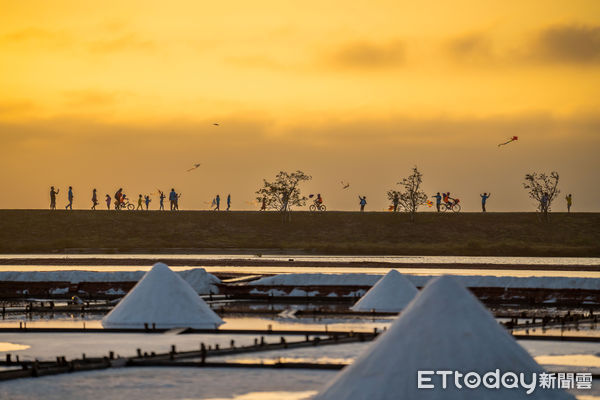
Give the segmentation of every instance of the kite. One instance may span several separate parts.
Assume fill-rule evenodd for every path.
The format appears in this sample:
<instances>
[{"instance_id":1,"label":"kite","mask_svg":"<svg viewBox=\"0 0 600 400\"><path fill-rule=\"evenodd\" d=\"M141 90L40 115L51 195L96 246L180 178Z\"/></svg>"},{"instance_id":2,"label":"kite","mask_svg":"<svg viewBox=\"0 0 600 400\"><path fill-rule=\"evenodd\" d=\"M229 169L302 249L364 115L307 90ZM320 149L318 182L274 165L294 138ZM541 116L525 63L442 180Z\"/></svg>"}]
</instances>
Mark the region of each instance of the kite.
<instances>
[{"instance_id":1,"label":"kite","mask_svg":"<svg viewBox=\"0 0 600 400\"><path fill-rule=\"evenodd\" d=\"M218 123L213 123L212 125L217 127L221 125Z\"/></svg>"},{"instance_id":2,"label":"kite","mask_svg":"<svg viewBox=\"0 0 600 400\"><path fill-rule=\"evenodd\" d=\"M517 141L518 139L518 137L517 136L513 136L511 139L506 142L499 144L498 143L498 147L508 144L514 141Z\"/></svg>"},{"instance_id":3,"label":"kite","mask_svg":"<svg viewBox=\"0 0 600 400\"><path fill-rule=\"evenodd\" d=\"M200 167L201 165L201 163L196 163L198 164L193 164L195 165L191 168L186 171L189 172L190 172Z\"/></svg>"},{"instance_id":4,"label":"kite","mask_svg":"<svg viewBox=\"0 0 600 400\"><path fill-rule=\"evenodd\" d=\"M433 202L429 200L425 203L431 208L432 206L433 208Z\"/></svg>"},{"instance_id":5,"label":"kite","mask_svg":"<svg viewBox=\"0 0 600 400\"><path fill-rule=\"evenodd\" d=\"M340 181L341 185L342 185L342 189L346 189L350 186L349 182Z\"/></svg>"}]
</instances>

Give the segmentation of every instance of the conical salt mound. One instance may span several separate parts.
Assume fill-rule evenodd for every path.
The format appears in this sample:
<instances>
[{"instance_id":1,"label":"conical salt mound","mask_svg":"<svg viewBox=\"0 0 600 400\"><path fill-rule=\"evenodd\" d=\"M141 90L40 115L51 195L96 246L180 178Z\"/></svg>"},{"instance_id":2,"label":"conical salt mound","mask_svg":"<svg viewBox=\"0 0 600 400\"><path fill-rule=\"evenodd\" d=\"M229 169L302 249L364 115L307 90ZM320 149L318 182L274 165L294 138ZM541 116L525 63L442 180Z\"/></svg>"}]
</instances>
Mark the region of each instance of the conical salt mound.
<instances>
[{"instance_id":1,"label":"conical salt mound","mask_svg":"<svg viewBox=\"0 0 600 400\"><path fill-rule=\"evenodd\" d=\"M411 301L417 295L418 291L412 282L411 282L396 270L390 270L387 274L376 283L350 310L356 311L399 312L401 312Z\"/></svg>"},{"instance_id":2,"label":"conical salt mound","mask_svg":"<svg viewBox=\"0 0 600 400\"><path fill-rule=\"evenodd\" d=\"M215 329L224 322L210 308L188 283L162 263L156 263L117 305L113 310L102 319L102 326L106 328L144 328L144 324L153 325L158 329L186 327L201 329Z\"/></svg>"},{"instance_id":3,"label":"conical salt mound","mask_svg":"<svg viewBox=\"0 0 600 400\"><path fill-rule=\"evenodd\" d=\"M524 373L526 384L533 381L532 373L536 373L537 383L542 369L481 304L478 300L452 277L442 276L429 283L382 336L378 339L348 367L337 375L313 400L353 400L442 399L446 400L465 399L507 400L512 399L574 399L564 391L536 388L529 396L523 387L506 389L501 383L499 389L491 389L482 385L473 389L465 387L464 380L459 379L460 389L455 386L455 375L448 376L447 387L442 389L442 375L425 375L432 379L424 384L435 384L434 388L418 388L418 371L458 371L464 374L472 371L478 373L483 378L487 372L499 370L500 378L507 372ZM495 383L490 376L488 384ZM512 381L510 377L506 382L510 385Z\"/></svg>"}]
</instances>

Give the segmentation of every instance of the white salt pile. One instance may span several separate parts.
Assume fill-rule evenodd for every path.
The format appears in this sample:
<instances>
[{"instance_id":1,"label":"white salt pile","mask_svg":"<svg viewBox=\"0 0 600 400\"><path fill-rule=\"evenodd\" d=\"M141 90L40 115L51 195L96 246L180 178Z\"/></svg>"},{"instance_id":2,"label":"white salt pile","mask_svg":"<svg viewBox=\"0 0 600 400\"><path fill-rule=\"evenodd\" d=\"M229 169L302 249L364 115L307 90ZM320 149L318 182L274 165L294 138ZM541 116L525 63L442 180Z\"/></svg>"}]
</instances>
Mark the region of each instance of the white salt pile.
<instances>
[{"instance_id":1,"label":"white salt pile","mask_svg":"<svg viewBox=\"0 0 600 400\"><path fill-rule=\"evenodd\" d=\"M525 386L538 381L542 369L532 358L473 296L452 277L442 276L429 283L382 336L375 341L355 362L337 375L313 400L325 400L442 399L446 400L463 399L488 399L493 400L522 399L574 399L562 390L551 390L538 387L528 395ZM458 378L459 388L455 385L457 376L454 371L464 374L477 373L480 378L479 386L472 388L466 386L465 376ZM502 385L501 380L509 371L518 374L523 373L526 385L521 386L519 379L516 387L506 389L505 384L514 386L514 379L510 374ZM497 371L499 375L499 388L487 388L482 381L495 386L493 377L485 374ZM431 371L449 371L454 374L447 376L447 386L443 388L442 376ZM478 379L472 374L467 376L469 385L475 385ZM419 371L429 371L421 374L421 385L434 385L428 388L419 388Z\"/></svg>"},{"instance_id":2,"label":"white salt pile","mask_svg":"<svg viewBox=\"0 0 600 400\"><path fill-rule=\"evenodd\" d=\"M153 266L121 301L117 305L113 310L102 319L102 325L106 328L144 328L144 324L153 325L158 329L181 328L187 327L199 329L216 329L220 325L224 323L198 295L190 285L177 274L170 270L165 264L158 263Z\"/></svg>"},{"instance_id":3,"label":"white salt pile","mask_svg":"<svg viewBox=\"0 0 600 400\"><path fill-rule=\"evenodd\" d=\"M469 287L492 287L525 288L570 289L577 289L598 290L600 286L600 278L552 277L524 277L472 275L454 276L462 285ZM360 273L330 274L322 273L288 273L262 278L248 283L248 285L293 286L368 286L374 285L380 279L381 275ZM422 287L438 276L404 274L405 277L418 287Z\"/></svg>"},{"instance_id":4,"label":"white salt pile","mask_svg":"<svg viewBox=\"0 0 600 400\"><path fill-rule=\"evenodd\" d=\"M390 270L387 274L376 283L350 310L356 311L399 312L401 312L411 301L417 295L418 291L412 283L396 270Z\"/></svg>"},{"instance_id":5,"label":"white salt pile","mask_svg":"<svg viewBox=\"0 0 600 400\"><path fill-rule=\"evenodd\" d=\"M74 284L82 282L124 282L139 281L144 275L145 271L106 271L59 270L61 271L0 271L0 281L52 282L69 282ZM221 283L220 279L209 273L203 268L195 268L176 272L186 281L200 294L218 294L219 290L216 284Z\"/></svg>"}]
</instances>

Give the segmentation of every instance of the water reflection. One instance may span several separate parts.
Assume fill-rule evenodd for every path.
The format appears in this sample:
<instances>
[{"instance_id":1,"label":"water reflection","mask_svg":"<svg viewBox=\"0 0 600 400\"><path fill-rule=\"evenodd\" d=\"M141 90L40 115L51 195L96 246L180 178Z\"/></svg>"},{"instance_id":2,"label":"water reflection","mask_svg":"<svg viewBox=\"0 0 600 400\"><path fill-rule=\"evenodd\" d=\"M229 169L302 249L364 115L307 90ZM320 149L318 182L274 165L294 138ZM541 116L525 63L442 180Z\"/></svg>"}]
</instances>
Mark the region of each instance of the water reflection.
<instances>
[{"instance_id":1,"label":"water reflection","mask_svg":"<svg viewBox=\"0 0 600 400\"><path fill-rule=\"evenodd\" d=\"M232 397L222 398L211 398L205 400L303 400L313 398L311 397L318 393L315 391L291 392L281 391L275 392L256 392L248 393ZM188 400L194 400L192 399L185 399Z\"/></svg>"}]
</instances>

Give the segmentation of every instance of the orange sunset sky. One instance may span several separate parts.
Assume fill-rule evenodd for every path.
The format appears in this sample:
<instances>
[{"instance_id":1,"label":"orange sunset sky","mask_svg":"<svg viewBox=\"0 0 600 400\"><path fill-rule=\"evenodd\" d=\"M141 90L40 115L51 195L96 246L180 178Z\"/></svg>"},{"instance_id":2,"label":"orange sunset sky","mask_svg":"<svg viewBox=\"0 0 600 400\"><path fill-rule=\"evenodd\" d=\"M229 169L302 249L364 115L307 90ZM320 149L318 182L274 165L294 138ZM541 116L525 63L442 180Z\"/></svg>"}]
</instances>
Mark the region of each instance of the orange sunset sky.
<instances>
[{"instance_id":1,"label":"orange sunset sky","mask_svg":"<svg viewBox=\"0 0 600 400\"><path fill-rule=\"evenodd\" d=\"M479 192L490 191L489 211L529 211L535 209L521 185L527 172L557 170L561 175L561 195L553 209L565 211L564 194L573 193L575 211L599 211L600 77L600 1L456 1L438 2L379 1L168 1L0 1L0 208L47 208L50 184L61 189L57 207L64 207L67 186L75 187L75 208L89 208L92 187L98 188L100 200L121 186L130 197L177 188L183 209L206 209L215 194L232 195L234 209L257 209L252 199L263 178L272 178L280 170L303 170L314 178L302 188L306 194L321 192L329 209L358 210L358 194L367 195L367 211L387 209L386 193L416 164L423 173L425 192L448 191L461 199L465 211L479 210ZM519 141L500 148L496 145L517 134ZM189 174L186 169L198 162L203 166ZM350 181L350 189L342 190L340 180Z\"/></svg>"}]
</instances>

